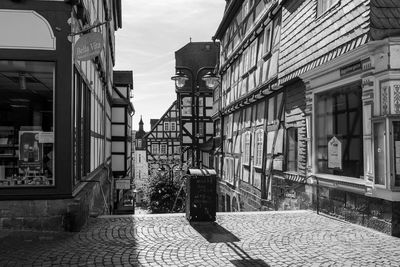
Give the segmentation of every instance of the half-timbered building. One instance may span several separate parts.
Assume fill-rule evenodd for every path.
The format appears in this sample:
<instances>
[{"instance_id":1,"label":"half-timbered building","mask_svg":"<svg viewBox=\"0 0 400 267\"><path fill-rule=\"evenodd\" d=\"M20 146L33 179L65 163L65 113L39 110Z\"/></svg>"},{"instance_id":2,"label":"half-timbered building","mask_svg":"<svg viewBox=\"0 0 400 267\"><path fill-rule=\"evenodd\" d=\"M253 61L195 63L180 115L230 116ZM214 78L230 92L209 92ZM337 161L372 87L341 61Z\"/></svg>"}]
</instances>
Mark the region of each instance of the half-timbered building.
<instances>
[{"instance_id":1,"label":"half-timbered building","mask_svg":"<svg viewBox=\"0 0 400 267\"><path fill-rule=\"evenodd\" d=\"M132 117L134 114L134 109L130 100L133 95L133 71L113 71L114 78L114 82L112 98L112 111L111 134L112 144L111 155L112 159L111 164L113 176L115 180L115 196L114 200L115 204L121 203L126 194L132 195L131 186L133 182L133 171L132 148Z\"/></svg>"},{"instance_id":2,"label":"half-timbered building","mask_svg":"<svg viewBox=\"0 0 400 267\"><path fill-rule=\"evenodd\" d=\"M253 0L237 1L227 1L224 17L214 37L222 42L219 71L221 78L221 118L215 117L216 126L221 125L220 167L222 171L219 193L222 210L239 209L284 209L313 208L394 235L399 235L400 176L398 139L400 112L398 99L400 70L398 62L400 26L398 19L400 12L400 4L390 0L362 0L358 1L342 0L278 0Z\"/></svg>"},{"instance_id":3,"label":"half-timbered building","mask_svg":"<svg viewBox=\"0 0 400 267\"><path fill-rule=\"evenodd\" d=\"M220 100L215 102L220 108L220 116L214 116L216 133L220 133L220 147L216 148L215 166L217 166L221 175L218 188L219 210L225 211L256 210L260 209L264 206L263 199L268 200L268 183L266 178L270 171L270 161L266 162L265 157L283 153L282 139L282 131L278 131L281 125L283 93L277 89L278 62L281 18L278 6L278 1L248 1L228 1L223 18L214 37L220 41L221 45L219 68L219 74L221 78L221 88L216 88L215 98Z\"/></svg>"},{"instance_id":4,"label":"half-timbered building","mask_svg":"<svg viewBox=\"0 0 400 267\"><path fill-rule=\"evenodd\" d=\"M179 112L177 108L177 103L175 100L172 104L160 119L152 125L151 130L145 134L144 139L146 140L147 152L146 150L148 168L150 174L157 172L159 168L164 168L166 164L170 169L179 167L181 162L181 141L179 117Z\"/></svg>"},{"instance_id":5,"label":"half-timbered building","mask_svg":"<svg viewBox=\"0 0 400 267\"><path fill-rule=\"evenodd\" d=\"M287 100L286 111L286 119L287 129L292 129L294 135L291 140L293 147L297 147L298 164L287 176L306 176L304 192L291 191L288 195L292 198L291 202L303 203L312 197L316 209L395 235L400 235L400 192L400 167L397 163L399 149L396 144L398 139L400 114L399 103L399 48L400 24L398 19L400 14L400 2L388 0L368 0L352 1L348 0L318 1L309 0L284 2L282 6L282 25L281 46L279 60L279 84L285 88ZM285 205L289 207L290 203L286 201Z\"/></svg>"}]
</instances>

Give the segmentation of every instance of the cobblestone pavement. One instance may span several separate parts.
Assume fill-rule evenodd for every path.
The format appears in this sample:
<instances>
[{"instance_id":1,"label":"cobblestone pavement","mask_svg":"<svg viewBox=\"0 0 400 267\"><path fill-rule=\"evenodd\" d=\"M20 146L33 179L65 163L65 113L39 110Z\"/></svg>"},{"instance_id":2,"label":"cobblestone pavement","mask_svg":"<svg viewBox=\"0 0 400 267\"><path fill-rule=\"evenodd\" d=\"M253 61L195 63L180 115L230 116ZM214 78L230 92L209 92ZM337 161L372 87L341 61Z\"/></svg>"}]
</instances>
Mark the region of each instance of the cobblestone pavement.
<instances>
[{"instance_id":1,"label":"cobblestone pavement","mask_svg":"<svg viewBox=\"0 0 400 267\"><path fill-rule=\"evenodd\" d=\"M92 218L86 227L79 233L54 233L0 232L0 266L210 266L381 266L400 266L400 240L369 229L316 214L310 211L297 211L295 212L218 213L216 223L201 223L189 224L183 214L158 215L110 216Z\"/></svg>"}]
</instances>

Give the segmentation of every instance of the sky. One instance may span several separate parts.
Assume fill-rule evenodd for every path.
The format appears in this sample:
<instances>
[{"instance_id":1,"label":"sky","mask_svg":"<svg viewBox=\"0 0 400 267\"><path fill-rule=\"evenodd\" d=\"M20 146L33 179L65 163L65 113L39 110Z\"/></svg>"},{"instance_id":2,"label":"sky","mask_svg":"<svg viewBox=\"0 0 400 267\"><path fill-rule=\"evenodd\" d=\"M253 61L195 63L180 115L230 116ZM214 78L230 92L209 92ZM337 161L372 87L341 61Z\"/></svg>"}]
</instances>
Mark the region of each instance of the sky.
<instances>
[{"instance_id":1,"label":"sky","mask_svg":"<svg viewBox=\"0 0 400 267\"><path fill-rule=\"evenodd\" d=\"M195 42L211 41L222 19L225 6L225 0L122 0L122 28L116 32L116 63L113 70L133 70L134 88L134 98L131 100L135 109L135 113L133 117L133 129L137 131L140 118L142 114L145 132L150 130L150 119L160 119L176 98L175 87L171 78L175 73L175 52L190 42L190 37Z\"/></svg>"}]
</instances>

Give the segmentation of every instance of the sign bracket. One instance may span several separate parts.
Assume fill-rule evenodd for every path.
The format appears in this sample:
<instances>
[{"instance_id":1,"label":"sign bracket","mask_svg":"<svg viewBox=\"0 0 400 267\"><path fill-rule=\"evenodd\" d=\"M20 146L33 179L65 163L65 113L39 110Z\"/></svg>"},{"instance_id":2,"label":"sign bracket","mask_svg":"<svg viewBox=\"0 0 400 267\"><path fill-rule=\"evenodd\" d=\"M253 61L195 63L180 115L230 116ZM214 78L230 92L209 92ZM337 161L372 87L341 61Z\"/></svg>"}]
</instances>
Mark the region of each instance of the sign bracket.
<instances>
[{"instance_id":1,"label":"sign bracket","mask_svg":"<svg viewBox=\"0 0 400 267\"><path fill-rule=\"evenodd\" d=\"M98 20L97 20L92 24L94 25L85 25L81 31L75 32L70 33L69 36L73 36L83 34L88 32L92 29L99 27L110 22L112 20L106 20L105 22L101 22Z\"/></svg>"}]
</instances>

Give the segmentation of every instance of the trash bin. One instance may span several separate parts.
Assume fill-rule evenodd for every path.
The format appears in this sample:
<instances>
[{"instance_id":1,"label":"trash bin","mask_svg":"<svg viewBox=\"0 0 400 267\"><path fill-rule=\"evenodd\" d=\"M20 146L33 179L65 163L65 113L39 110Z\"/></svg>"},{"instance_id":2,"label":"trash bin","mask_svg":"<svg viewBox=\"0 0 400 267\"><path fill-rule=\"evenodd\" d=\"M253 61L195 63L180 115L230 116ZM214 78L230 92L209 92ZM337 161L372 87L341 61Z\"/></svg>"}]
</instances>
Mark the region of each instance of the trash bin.
<instances>
[{"instance_id":1,"label":"trash bin","mask_svg":"<svg viewBox=\"0 0 400 267\"><path fill-rule=\"evenodd\" d=\"M189 169L188 171L189 177L187 178L186 187L187 196L186 199L186 217L188 221L215 221L216 217L216 171L211 169Z\"/></svg>"}]
</instances>

